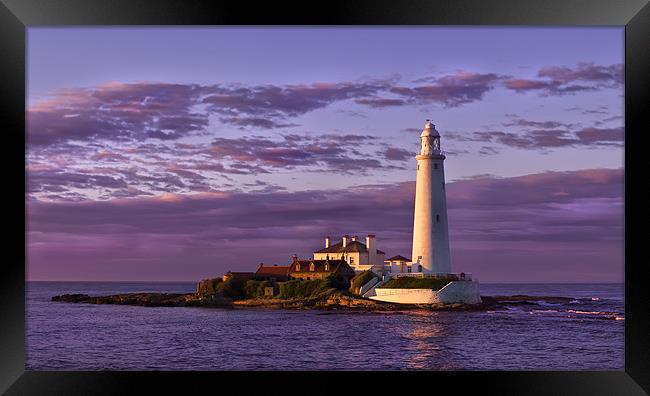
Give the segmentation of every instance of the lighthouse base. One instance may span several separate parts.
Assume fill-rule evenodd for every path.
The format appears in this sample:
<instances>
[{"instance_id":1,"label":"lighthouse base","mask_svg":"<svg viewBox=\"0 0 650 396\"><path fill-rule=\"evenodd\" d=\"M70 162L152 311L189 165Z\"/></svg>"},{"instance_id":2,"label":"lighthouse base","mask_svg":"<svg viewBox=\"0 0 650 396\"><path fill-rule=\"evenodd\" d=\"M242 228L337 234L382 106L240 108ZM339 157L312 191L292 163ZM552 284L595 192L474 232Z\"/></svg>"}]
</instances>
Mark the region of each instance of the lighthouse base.
<instances>
[{"instance_id":1,"label":"lighthouse base","mask_svg":"<svg viewBox=\"0 0 650 396\"><path fill-rule=\"evenodd\" d=\"M466 281L452 281L437 291L429 289L401 289L375 288L375 295L368 298L379 301L402 304L454 304L458 303L465 304L476 304L481 303L478 280L470 280Z\"/></svg>"}]
</instances>

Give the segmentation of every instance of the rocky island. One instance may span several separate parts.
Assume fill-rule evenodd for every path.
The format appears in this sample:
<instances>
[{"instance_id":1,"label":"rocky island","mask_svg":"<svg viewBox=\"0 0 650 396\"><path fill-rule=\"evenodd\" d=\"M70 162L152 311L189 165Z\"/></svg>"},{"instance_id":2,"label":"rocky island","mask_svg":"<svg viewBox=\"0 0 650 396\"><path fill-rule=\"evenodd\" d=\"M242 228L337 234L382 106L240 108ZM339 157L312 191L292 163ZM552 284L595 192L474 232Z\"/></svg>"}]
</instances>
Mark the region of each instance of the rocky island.
<instances>
[{"instance_id":1,"label":"rocky island","mask_svg":"<svg viewBox=\"0 0 650 396\"><path fill-rule=\"evenodd\" d=\"M545 297L520 295L508 296L481 296L482 302L474 304L396 304L377 301L359 296L358 286L353 282L348 288L344 289L337 285L335 279L284 282L279 285L271 282L249 280L245 282L235 277L224 281L220 278L199 281L196 293L129 293L100 296L90 296L86 294L65 294L52 297L52 301L72 303L129 305L153 307L192 307L237 308L302 309L363 311L399 311L421 309L447 311L474 311L504 309L509 305L536 304L540 300L548 302L569 303L573 298L552 296ZM282 289L275 296L270 289L278 288Z\"/></svg>"}]
</instances>

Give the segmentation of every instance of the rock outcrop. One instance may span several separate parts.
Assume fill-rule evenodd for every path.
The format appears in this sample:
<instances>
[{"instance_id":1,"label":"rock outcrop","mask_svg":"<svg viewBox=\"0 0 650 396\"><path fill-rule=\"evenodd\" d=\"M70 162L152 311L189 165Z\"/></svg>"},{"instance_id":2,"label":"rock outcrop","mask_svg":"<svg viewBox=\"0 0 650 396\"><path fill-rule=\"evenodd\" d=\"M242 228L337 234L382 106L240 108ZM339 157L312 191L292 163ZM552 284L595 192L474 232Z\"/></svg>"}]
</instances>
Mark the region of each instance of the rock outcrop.
<instances>
[{"instance_id":1,"label":"rock outcrop","mask_svg":"<svg viewBox=\"0 0 650 396\"><path fill-rule=\"evenodd\" d=\"M289 299L269 298L262 298L239 300L234 301L214 292L206 281L205 287L198 286L197 293L180 294L176 293L130 293L105 296L90 296L86 294L66 294L52 297L52 301L74 303L103 304L113 304L158 307L205 307L228 308L246 308L250 307L284 309L344 310L353 311L401 311L419 309L442 311L475 311L499 309L506 309L506 305L533 304L539 300L559 302L569 302L572 298L549 296L545 297L533 296L482 296L482 302L478 304L428 304L424 305L408 304L398 304L376 301L349 295L339 292L326 293L318 297Z\"/></svg>"},{"instance_id":2,"label":"rock outcrop","mask_svg":"<svg viewBox=\"0 0 650 396\"><path fill-rule=\"evenodd\" d=\"M219 307L232 305L232 300L212 295L205 297L201 297L197 294L148 293L127 293L107 296L91 296L84 294L66 294L52 297L52 301L76 303L103 304L133 305L142 306L176 307L185 306L214 306Z\"/></svg>"}]
</instances>

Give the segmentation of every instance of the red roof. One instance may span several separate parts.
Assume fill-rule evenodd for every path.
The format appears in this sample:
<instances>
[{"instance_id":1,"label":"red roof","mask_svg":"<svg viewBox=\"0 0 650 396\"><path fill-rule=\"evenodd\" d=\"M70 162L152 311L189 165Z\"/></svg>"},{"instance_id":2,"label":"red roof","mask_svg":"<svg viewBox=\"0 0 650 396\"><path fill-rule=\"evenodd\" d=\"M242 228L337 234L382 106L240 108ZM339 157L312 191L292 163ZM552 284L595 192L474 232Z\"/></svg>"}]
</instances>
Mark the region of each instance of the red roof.
<instances>
[{"instance_id":1,"label":"red roof","mask_svg":"<svg viewBox=\"0 0 650 396\"><path fill-rule=\"evenodd\" d=\"M275 265L271 266L264 266L264 264L260 264L255 274L257 276L273 277L274 276L287 276L289 272L290 266L279 266Z\"/></svg>"}]
</instances>

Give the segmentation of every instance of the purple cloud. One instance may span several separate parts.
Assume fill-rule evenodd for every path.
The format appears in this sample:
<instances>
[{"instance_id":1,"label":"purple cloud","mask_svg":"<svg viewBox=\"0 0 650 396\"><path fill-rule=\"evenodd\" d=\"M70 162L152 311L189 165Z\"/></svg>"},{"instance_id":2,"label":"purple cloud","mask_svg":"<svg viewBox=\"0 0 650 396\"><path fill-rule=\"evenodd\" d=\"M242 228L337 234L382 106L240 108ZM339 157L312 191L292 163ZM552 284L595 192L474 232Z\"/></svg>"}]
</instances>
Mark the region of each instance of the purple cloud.
<instances>
[{"instance_id":1,"label":"purple cloud","mask_svg":"<svg viewBox=\"0 0 650 396\"><path fill-rule=\"evenodd\" d=\"M402 132L417 133L421 133L422 131L421 129L415 128L405 128L401 130Z\"/></svg>"},{"instance_id":2,"label":"purple cloud","mask_svg":"<svg viewBox=\"0 0 650 396\"><path fill-rule=\"evenodd\" d=\"M412 152L404 149L392 147L387 147L383 152L386 159L392 161L402 161L413 158L416 155Z\"/></svg>"},{"instance_id":3,"label":"purple cloud","mask_svg":"<svg viewBox=\"0 0 650 396\"><path fill-rule=\"evenodd\" d=\"M477 132L476 134L483 139L508 146L523 149L549 148L569 146L580 142L571 136L569 131L561 130L533 130L523 134L519 134L504 132Z\"/></svg>"},{"instance_id":4,"label":"purple cloud","mask_svg":"<svg viewBox=\"0 0 650 396\"><path fill-rule=\"evenodd\" d=\"M228 159L253 163L263 167L282 168L293 168L300 167L320 171L364 174L375 169L393 169L394 166L385 164L375 158L366 158L358 149L360 144L372 146L374 142L374 137L366 135L340 135L326 134L317 136L291 134L282 136L282 140L273 140L259 137L227 138L215 138L209 150L210 155L216 159ZM399 149L388 147L389 152L384 156L390 160L394 160L395 156L404 155Z\"/></svg>"},{"instance_id":5,"label":"purple cloud","mask_svg":"<svg viewBox=\"0 0 650 396\"><path fill-rule=\"evenodd\" d=\"M169 194L156 197L77 202L51 202L31 201L28 206L28 278L33 279L179 279L194 280L208 276L217 276L230 269L249 270L260 262L285 264L294 253L305 257L320 246L323 235L376 233L380 247L389 254L409 254L412 228L414 182L391 185L367 186L334 191L227 193L209 193L186 196ZM511 178L482 177L450 183L447 187L453 268L472 272L483 280L511 280L517 272L536 273L520 252L547 260L543 281L556 269L581 274L581 280L616 280L623 267L622 258L611 253L621 251L623 240L623 170L595 169L569 172L550 172ZM254 182L262 188L266 187L263 182Z\"/></svg>"},{"instance_id":6,"label":"purple cloud","mask_svg":"<svg viewBox=\"0 0 650 396\"><path fill-rule=\"evenodd\" d=\"M359 99L355 100L355 103L369 106L373 108L380 108L396 106L402 106L408 103L401 99L381 98L370 98L368 99Z\"/></svg>"},{"instance_id":7,"label":"purple cloud","mask_svg":"<svg viewBox=\"0 0 650 396\"><path fill-rule=\"evenodd\" d=\"M448 75L442 77L429 79L430 84L411 87L394 87L390 91L407 99L411 102L440 103L448 107L455 107L483 99L484 94L494 88L496 83L505 77L492 73L488 73L484 74L464 71L460 71L454 74Z\"/></svg>"},{"instance_id":8,"label":"purple cloud","mask_svg":"<svg viewBox=\"0 0 650 396\"><path fill-rule=\"evenodd\" d=\"M192 108L196 104L201 93L201 86L160 83L145 83L133 84L111 83L98 86L92 89L72 89L59 92L54 98L35 104L27 110L28 145L45 145L73 140L88 140L100 138L111 140L142 140L148 137L165 138L170 136L176 138L206 127L208 123L207 114L193 112Z\"/></svg>"},{"instance_id":9,"label":"purple cloud","mask_svg":"<svg viewBox=\"0 0 650 396\"><path fill-rule=\"evenodd\" d=\"M535 129L518 133L499 131L486 131L474 132L469 134L449 133L445 135L446 139L465 142L469 141L476 142L489 142L519 149L542 149L566 147L607 146L620 147L624 141L624 128L597 128L591 127L573 131L562 129ZM485 146L481 149L480 154L491 154L496 148Z\"/></svg>"},{"instance_id":10,"label":"purple cloud","mask_svg":"<svg viewBox=\"0 0 650 396\"><path fill-rule=\"evenodd\" d=\"M576 135L582 144L591 145L591 144L604 145L614 144L615 145L622 145L624 141L624 127L619 127L617 128L607 128L603 129L599 128L585 128L576 132Z\"/></svg>"},{"instance_id":11,"label":"purple cloud","mask_svg":"<svg viewBox=\"0 0 650 396\"><path fill-rule=\"evenodd\" d=\"M296 169L307 172L324 172L336 174L354 174L365 175L378 170L403 169L391 162L403 160L408 153L404 150L383 144L384 150L377 155L373 150L379 145L373 136L353 134L335 135L287 134L270 138L255 136L236 138L216 138L209 143L141 144L137 146L116 149L105 146L98 150L88 146L62 145L48 146L31 150L28 166L29 194L43 198L47 193L48 199L55 200L58 194L62 199L69 199L72 193L102 199L137 196L138 191L144 191L143 195L162 192L184 193L232 190L238 188L231 184L223 184L225 174L252 175L268 174L277 169L289 170ZM267 187L277 191L280 186Z\"/></svg>"},{"instance_id":12,"label":"purple cloud","mask_svg":"<svg viewBox=\"0 0 650 396\"><path fill-rule=\"evenodd\" d=\"M617 64L606 66L596 65L593 63L580 63L575 68L571 68L562 66L546 67L540 69L537 75L540 79L536 80L516 78L511 78L504 81L505 87L520 93L528 91L538 91L546 95L560 95L574 93L582 91L590 91L608 88L620 87L623 83L623 64Z\"/></svg>"},{"instance_id":13,"label":"purple cloud","mask_svg":"<svg viewBox=\"0 0 650 396\"><path fill-rule=\"evenodd\" d=\"M271 119L264 118L244 117L223 117L218 120L224 123L241 127L241 129L246 129L243 127L256 127L266 129L280 128L289 127L293 127L298 126L298 124L288 123L279 123Z\"/></svg>"},{"instance_id":14,"label":"purple cloud","mask_svg":"<svg viewBox=\"0 0 650 396\"><path fill-rule=\"evenodd\" d=\"M536 128L551 129L555 128L562 127L566 128L571 127L572 124L565 123L557 121L536 121L523 119L519 118L515 118L510 122L504 123L501 125L508 126L533 127Z\"/></svg>"},{"instance_id":15,"label":"purple cloud","mask_svg":"<svg viewBox=\"0 0 650 396\"><path fill-rule=\"evenodd\" d=\"M100 174L88 174L64 172L49 170L44 170L40 171L33 171L28 174L28 188L30 193L42 191L55 192L61 192L65 191L69 188L85 189L90 188L94 189L101 188L124 188L128 187L127 183L122 179Z\"/></svg>"},{"instance_id":16,"label":"purple cloud","mask_svg":"<svg viewBox=\"0 0 650 396\"><path fill-rule=\"evenodd\" d=\"M337 101L369 97L387 88L386 83L379 82L297 85L275 86L271 85L249 87L235 86L153 83L143 82L139 83L110 83L87 89L72 89L60 91L52 98L30 106L27 113L28 141L30 145L45 145L73 140L91 140L102 139L118 141L142 140L149 138L164 140L174 140L207 128L210 113L222 114L221 122L241 127L276 128L297 125L284 121L289 117L295 117L326 106ZM207 106L206 110L196 110L199 105Z\"/></svg>"},{"instance_id":17,"label":"purple cloud","mask_svg":"<svg viewBox=\"0 0 650 396\"><path fill-rule=\"evenodd\" d=\"M282 126L278 121L285 120L290 117L295 117L328 106L334 102L369 97L387 88L387 82L373 82L357 83L345 82L343 83L321 83L278 86L270 85L246 87L242 86L213 86L205 88L207 95L201 102L209 105L208 110L228 116L223 118L222 122L238 125L244 124L267 128ZM254 120L260 120L256 126Z\"/></svg>"}]
</instances>

